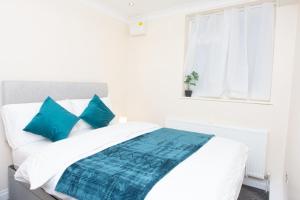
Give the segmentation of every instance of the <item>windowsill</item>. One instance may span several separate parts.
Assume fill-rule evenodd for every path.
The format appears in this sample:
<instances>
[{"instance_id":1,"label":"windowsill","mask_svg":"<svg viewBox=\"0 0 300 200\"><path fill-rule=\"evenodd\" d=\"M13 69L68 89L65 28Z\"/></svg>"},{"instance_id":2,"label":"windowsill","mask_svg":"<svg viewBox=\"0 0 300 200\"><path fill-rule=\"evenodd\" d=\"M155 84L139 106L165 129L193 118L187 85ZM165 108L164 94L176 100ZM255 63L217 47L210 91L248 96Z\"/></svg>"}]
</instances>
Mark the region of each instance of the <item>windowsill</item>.
<instances>
[{"instance_id":1,"label":"windowsill","mask_svg":"<svg viewBox=\"0 0 300 200\"><path fill-rule=\"evenodd\" d=\"M221 99L217 98L203 97L186 97L182 96L181 98L180 96L180 99L185 100L192 100L209 101L224 102L237 103L250 104L267 105L272 105L274 104L270 101L261 101L247 100L231 99Z\"/></svg>"}]
</instances>

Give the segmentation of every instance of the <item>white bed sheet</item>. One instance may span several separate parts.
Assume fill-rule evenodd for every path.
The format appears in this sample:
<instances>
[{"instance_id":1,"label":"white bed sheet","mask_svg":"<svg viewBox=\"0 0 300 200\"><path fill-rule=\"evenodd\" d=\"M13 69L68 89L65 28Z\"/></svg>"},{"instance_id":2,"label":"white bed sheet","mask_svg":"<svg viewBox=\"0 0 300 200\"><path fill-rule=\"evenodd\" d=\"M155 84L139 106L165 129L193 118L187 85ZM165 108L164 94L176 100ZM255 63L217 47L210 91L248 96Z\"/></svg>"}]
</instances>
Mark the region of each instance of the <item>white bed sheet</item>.
<instances>
[{"instance_id":1,"label":"white bed sheet","mask_svg":"<svg viewBox=\"0 0 300 200\"><path fill-rule=\"evenodd\" d=\"M41 141L34 142L23 146L16 149L12 151L13 164L16 166L20 166L29 156L34 154L34 153L38 152L44 148L48 145L49 145L53 142L51 142L47 140L39 140Z\"/></svg>"},{"instance_id":2,"label":"white bed sheet","mask_svg":"<svg viewBox=\"0 0 300 200\"><path fill-rule=\"evenodd\" d=\"M171 199L176 200L186 199L223 200L236 200L240 190L244 175L244 170L247 157L247 147L240 143L227 139L218 137L214 137L205 145L199 150L175 168L154 186L145 199L147 200ZM73 162L113 145L126 140L156 129L160 126L142 123L129 123L126 125L114 125L108 129L112 129L107 132L106 128L95 130L92 134L101 134L103 139L111 136L104 134L112 134L111 131L117 131L128 128L127 125L135 127L130 134L124 135L121 131L119 136L113 137L112 141L106 141L107 144L96 150L94 149L86 154L82 154L72 161ZM46 183L42 185L42 188L49 193L62 199L73 199L55 191L56 185L64 170L69 164L56 171L54 175L47 179ZM26 163L22 168L16 177L19 180L25 181L28 175L28 171L32 171L36 166L30 169L30 164ZM34 154L35 147L30 147L23 152L21 149L17 152L22 152L20 157L24 160L26 154L30 156ZM39 146L44 144L37 144L37 150ZM79 136L83 138L85 136Z\"/></svg>"},{"instance_id":3,"label":"white bed sheet","mask_svg":"<svg viewBox=\"0 0 300 200\"><path fill-rule=\"evenodd\" d=\"M43 139L45 140L41 140L34 142L28 144L17 148L13 150L12 151L13 164L17 167L21 165L30 155L34 155L33 154L43 150L43 148L47 147L48 145L53 144L53 142L48 140L49 139ZM89 132L91 130L85 130L81 131L74 131L70 133L69 137L75 137L82 134Z\"/></svg>"}]
</instances>

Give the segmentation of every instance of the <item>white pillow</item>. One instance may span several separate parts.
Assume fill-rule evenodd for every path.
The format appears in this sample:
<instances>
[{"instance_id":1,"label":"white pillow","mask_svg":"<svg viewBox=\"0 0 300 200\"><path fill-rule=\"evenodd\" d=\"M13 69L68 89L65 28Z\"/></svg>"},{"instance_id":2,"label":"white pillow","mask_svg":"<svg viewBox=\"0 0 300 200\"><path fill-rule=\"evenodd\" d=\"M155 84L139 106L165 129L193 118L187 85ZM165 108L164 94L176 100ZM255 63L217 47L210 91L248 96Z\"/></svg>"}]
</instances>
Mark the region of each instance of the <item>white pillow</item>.
<instances>
[{"instance_id":1,"label":"white pillow","mask_svg":"<svg viewBox=\"0 0 300 200\"><path fill-rule=\"evenodd\" d=\"M27 132L23 131L25 127L33 118L39 111L42 104L42 102L37 103L14 104L3 105L1 112L6 136L8 142L12 149L16 149L16 148L38 141L46 139L41 136ZM73 112L72 108L72 104L67 100L57 101L58 105L59 104L70 112Z\"/></svg>"},{"instance_id":2,"label":"white pillow","mask_svg":"<svg viewBox=\"0 0 300 200\"><path fill-rule=\"evenodd\" d=\"M72 109L74 114L78 116L80 116L88 105L91 99L72 99L74 100L69 100L71 103L73 107ZM76 127L76 133L79 132L81 132L87 130L91 130L93 129L89 124L82 120L79 120L75 127ZM107 107L111 110L113 110L112 109L109 97L103 97L105 98L100 98ZM114 119L110 122L110 125L114 124L116 122L114 117Z\"/></svg>"}]
</instances>

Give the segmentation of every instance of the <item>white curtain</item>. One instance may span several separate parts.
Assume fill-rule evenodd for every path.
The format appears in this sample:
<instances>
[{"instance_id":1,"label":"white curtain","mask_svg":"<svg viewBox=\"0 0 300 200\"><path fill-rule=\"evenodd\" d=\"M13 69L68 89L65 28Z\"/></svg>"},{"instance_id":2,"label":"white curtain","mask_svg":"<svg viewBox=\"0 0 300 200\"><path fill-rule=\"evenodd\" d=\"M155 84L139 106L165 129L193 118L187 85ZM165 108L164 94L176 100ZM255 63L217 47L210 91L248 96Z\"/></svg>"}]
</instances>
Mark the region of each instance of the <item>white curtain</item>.
<instances>
[{"instance_id":1,"label":"white curtain","mask_svg":"<svg viewBox=\"0 0 300 200\"><path fill-rule=\"evenodd\" d=\"M248 95L248 83L249 81L248 76L248 72L249 66L247 60L247 44L246 40L247 36L247 32L245 22L246 19L245 12L241 12L237 9L233 9L224 13L230 16L230 34L228 39L229 41L229 45L227 66L226 83L225 88L229 97L236 98L242 98L246 99Z\"/></svg>"},{"instance_id":2,"label":"white curtain","mask_svg":"<svg viewBox=\"0 0 300 200\"><path fill-rule=\"evenodd\" d=\"M234 9L226 10L222 13L200 16L195 18L190 21L190 28L188 38L187 50L185 62L186 75L195 70L199 75L199 81L197 85L194 89L194 96L215 97L220 97L227 96L231 98L259 100L269 100L270 96L272 75L274 16L274 6L271 2L253 7L246 7L243 9Z\"/></svg>"},{"instance_id":3,"label":"white curtain","mask_svg":"<svg viewBox=\"0 0 300 200\"><path fill-rule=\"evenodd\" d=\"M271 95L272 73L273 60L273 56L274 24L274 5L270 4L266 4L261 7L250 10L248 14L249 16L247 21L249 34L248 39L248 60L250 68L249 75L250 78L249 96L250 99L261 100L269 100Z\"/></svg>"},{"instance_id":4,"label":"white curtain","mask_svg":"<svg viewBox=\"0 0 300 200\"><path fill-rule=\"evenodd\" d=\"M223 15L219 14L215 14L207 16L200 16L191 21L189 40L187 52L186 63L187 75L193 71L197 71L200 77L194 93L194 95L199 96L209 96L213 97L222 95L223 91L224 78L224 74L226 71L226 58L228 43L226 40L228 32L228 28L227 23L225 23L226 20Z\"/></svg>"}]
</instances>

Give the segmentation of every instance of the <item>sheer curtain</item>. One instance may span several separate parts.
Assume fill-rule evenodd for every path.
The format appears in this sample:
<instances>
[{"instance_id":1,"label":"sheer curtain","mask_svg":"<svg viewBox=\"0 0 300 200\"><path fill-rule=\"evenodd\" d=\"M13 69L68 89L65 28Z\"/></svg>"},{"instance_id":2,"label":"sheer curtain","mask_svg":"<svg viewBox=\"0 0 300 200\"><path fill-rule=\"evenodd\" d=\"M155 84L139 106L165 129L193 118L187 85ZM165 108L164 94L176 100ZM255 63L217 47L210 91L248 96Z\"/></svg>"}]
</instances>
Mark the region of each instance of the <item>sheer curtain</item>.
<instances>
[{"instance_id":1,"label":"sheer curtain","mask_svg":"<svg viewBox=\"0 0 300 200\"><path fill-rule=\"evenodd\" d=\"M188 40L185 64L186 74L196 71L199 75L199 81L194 90L193 96L214 97L225 97L241 99L262 100L269 100L270 96L272 76L274 16L274 4L270 3L266 3L258 6L247 7L240 9L236 8L227 10L223 12L208 15L198 16L190 20Z\"/></svg>"},{"instance_id":2,"label":"sheer curtain","mask_svg":"<svg viewBox=\"0 0 300 200\"><path fill-rule=\"evenodd\" d=\"M245 23L247 16L244 14L248 11L242 12L237 9L233 9L229 11L225 11L230 17L230 34L228 39L229 43L228 55L227 68L226 81L226 85L224 85L226 91L229 97L236 98L241 98L245 99L248 97L249 77L248 78L249 72L249 67L247 59L248 55L247 42L247 36L246 23Z\"/></svg>"},{"instance_id":3,"label":"sheer curtain","mask_svg":"<svg viewBox=\"0 0 300 200\"><path fill-rule=\"evenodd\" d=\"M199 16L194 19L190 22L190 31L189 40L185 65L187 70L186 73L190 73L193 71L197 71L200 76L199 81L194 91L194 95L199 96L208 96L213 97L222 95L223 91L224 79L224 75L226 72L226 65L228 42L227 43L228 31L228 24L223 14L213 14L211 15L203 16Z\"/></svg>"}]
</instances>

